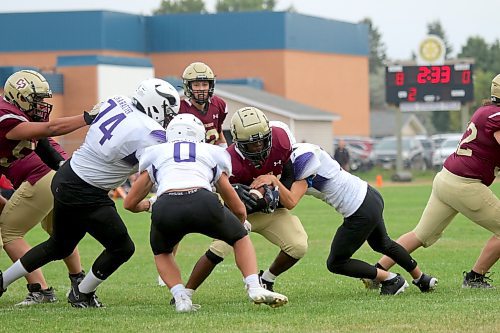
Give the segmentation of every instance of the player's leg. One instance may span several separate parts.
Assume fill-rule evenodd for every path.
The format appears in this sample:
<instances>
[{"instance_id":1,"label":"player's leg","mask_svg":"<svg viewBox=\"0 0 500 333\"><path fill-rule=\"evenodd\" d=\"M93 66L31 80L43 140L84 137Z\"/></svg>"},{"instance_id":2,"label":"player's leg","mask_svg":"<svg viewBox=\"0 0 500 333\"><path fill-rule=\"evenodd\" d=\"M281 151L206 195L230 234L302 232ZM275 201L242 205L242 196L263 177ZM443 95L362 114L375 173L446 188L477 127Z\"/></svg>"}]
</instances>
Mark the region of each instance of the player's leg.
<instances>
[{"instance_id":1,"label":"player's leg","mask_svg":"<svg viewBox=\"0 0 500 333\"><path fill-rule=\"evenodd\" d=\"M24 238L25 234L43 219L52 208L53 204L53 200L50 191L50 180L52 179L53 171L39 180L33 185L26 181L12 195L0 217L0 224L3 230L2 237L5 244L4 249L13 262L20 258L32 248ZM41 269L37 269L26 276L28 293L25 299L16 305L32 305L41 303L52 302L56 300L55 294L53 289L48 287L43 275Z\"/></svg>"},{"instance_id":2,"label":"player's leg","mask_svg":"<svg viewBox=\"0 0 500 333\"><path fill-rule=\"evenodd\" d=\"M286 271L294 265L304 256L307 251L308 245L308 237L299 219L290 213L287 209L281 208L270 214L260 213L255 213L249 216L249 220L252 225L252 230L260 234L272 243L279 247L280 251L268 269L260 273L262 285L270 290L274 290L274 283L277 277Z\"/></svg>"},{"instance_id":3,"label":"player's leg","mask_svg":"<svg viewBox=\"0 0 500 333\"><path fill-rule=\"evenodd\" d=\"M396 242L402 246L410 253L422 246L428 247L435 243L442 235L443 232L448 226L457 214L457 211L449 204L449 200L458 193L456 189L448 189L447 185L443 180L443 176L442 171L435 176L433 183L433 189L426 206L416 227L411 231L401 236ZM377 263L383 269L389 270L395 264L394 260L387 256L383 256Z\"/></svg>"}]
</instances>

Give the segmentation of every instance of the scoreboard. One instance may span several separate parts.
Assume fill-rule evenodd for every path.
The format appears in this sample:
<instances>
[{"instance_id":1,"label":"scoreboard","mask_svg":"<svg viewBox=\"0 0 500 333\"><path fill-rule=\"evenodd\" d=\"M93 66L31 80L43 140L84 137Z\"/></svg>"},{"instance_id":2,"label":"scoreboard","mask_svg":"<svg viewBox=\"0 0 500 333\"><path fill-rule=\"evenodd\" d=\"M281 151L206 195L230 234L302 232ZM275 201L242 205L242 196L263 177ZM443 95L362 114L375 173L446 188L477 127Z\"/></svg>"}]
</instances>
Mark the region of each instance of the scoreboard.
<instances>
[{"instance_id":1,"label":"scoreboard","mask_svg":"<svg viewBox=\"0 0 500 333\"><path fill-rule=\"evenodd\" d=\"M391 65L386 67L386 103L391 104L398 105L403 102L407 103L444 102L451 102L453 101L463 103L473 101L473 65L468 63L453 64L422 66Z\"/></svg>"}]
</instances>

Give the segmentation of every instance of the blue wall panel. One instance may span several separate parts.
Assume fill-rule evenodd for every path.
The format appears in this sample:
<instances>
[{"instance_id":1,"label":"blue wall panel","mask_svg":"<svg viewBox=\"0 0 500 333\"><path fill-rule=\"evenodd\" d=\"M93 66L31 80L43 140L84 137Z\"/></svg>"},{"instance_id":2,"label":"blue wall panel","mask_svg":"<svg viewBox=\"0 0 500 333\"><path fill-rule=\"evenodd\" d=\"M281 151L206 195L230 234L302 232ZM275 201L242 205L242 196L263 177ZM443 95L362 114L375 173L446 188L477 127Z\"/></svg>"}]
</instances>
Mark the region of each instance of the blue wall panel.
<instances>
[{"instance_id":1,"label":"blue wall panel","mask_svg":"<svg viewBox=\"0 0 500 333\"><path fill-rule=\"evenodd\" d=\"M317 52L365 55L369 54L368 27L364 25L312 17L294 13L278 12L252 12L209 14L179 14L152 16L145 16L106 11L82 11L76 12L10 13L0 15L0 31L16 32L3 34L0 52L54 51L67 50L115 50L141 53L158 52L222 51L239 50L297 50Z\"/></svg>"},{"instance_id":2,"label":"blue wall panel","mask_svg":"<svg viewBox=\"0 0 500 333\"><path fill-rule=\"evenodd\" d=\"M281 49L285 48L284 37L284 13L260 12L258 13L228 13L200 15L196 14L177 14L148 17L149 22L148 27L149 37L148 52L172 52L205 51L250 50L275 49Z\"/></svg>"}]
</instances>

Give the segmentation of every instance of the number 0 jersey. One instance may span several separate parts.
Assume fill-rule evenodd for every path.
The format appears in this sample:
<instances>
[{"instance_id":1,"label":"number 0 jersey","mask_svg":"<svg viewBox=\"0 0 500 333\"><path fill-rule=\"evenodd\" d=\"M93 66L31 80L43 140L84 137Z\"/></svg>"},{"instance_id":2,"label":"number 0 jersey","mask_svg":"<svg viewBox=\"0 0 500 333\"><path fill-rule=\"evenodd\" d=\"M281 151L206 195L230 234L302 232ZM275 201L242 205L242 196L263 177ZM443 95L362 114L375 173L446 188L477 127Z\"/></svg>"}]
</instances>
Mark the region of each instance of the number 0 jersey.
<instances>
[{"instance_id":1,"label":"number 0 jersey","mask_svg":"<svg viewBox=\"0 0 500 333\"><path fill-rule=\"evenodd\" d=\"M129 98L122 96L117 96L110 99L101 106L100 112L91 125L87 133L84 143L73 155L70 161L71 167L80 178L91 185L105 190L109 190L120 186L127 178L131 174L136 172L140 155L145 148L166 141L164 128L155 121L135 108Z\"/></svg>"},{"instance_id":2,"label":"number 0 jersey","mask_svg":"<svg viewBox=\"0 0 500 333\"><path fill-rule=\"evenodd\" d=\"M456 151L446 159L444 166L447 170L458 176L469 178L478 179L487 186L491 185L498 173L500 166L500 146L494 137L494 133L500 130L500 107L493 105L487 105L479 108L473 115Z\"/></svg>"},{"instance_id":3,"label":"number 0 jersey","mask_svg":"<svg viewBox=\"0 0 500 333\"><path fill-rule=\"evenodd\" d=\"M212 185L216 183L223 172L229 176L231 173L231 163L230 156L224 148L206 143L198 143L180 141L176 142L169 142L147 148L142 155L139 162L139 172L147 170L152 181L158 185L157 196L169 190L195 188L204 188L212 192Z\"/></svg>"},{"instance_id":4,"label":"number 0 jersey","mask_svg":"<svg viewBox=\"0 0 500 333\"><path fill-rule=\"evenodd\" d=\"M294 150L291 156L296 181L297 180L307 180L309 186L307 194L312 195L324 201L332 206L345 217L349 217L360 207L364 200L367 192L367 183L359 178L343 170L338 163L327 153L318 146L312 144L302 143L298 143L293 146Z\"/></svg>"}]
</instances>

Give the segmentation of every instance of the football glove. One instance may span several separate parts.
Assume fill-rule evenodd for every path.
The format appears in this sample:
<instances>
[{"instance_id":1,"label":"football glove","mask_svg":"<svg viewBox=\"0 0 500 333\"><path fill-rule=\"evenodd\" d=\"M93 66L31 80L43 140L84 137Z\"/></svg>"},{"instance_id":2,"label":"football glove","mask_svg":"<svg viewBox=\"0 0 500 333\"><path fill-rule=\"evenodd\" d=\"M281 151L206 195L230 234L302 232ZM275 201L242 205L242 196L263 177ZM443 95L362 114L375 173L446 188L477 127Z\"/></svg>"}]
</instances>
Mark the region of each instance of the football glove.
<instances>
[{"instance_id":1,"label":"football glove","mask_svg":"<svg viewBox=\"0 0 500 333\"><path fill-rule=\"evenodd\" d=\"M93 108L89 111L84 111L84 120L87 125L91 125L92 123L99 113L101 105L104 103L102 102L100 102L93 106Z\"/></svg>"},{"instance_id":2,"label":"football glove","mask_svg":"<svg viewBox=\"0 0 500 333\"><path fill-rule=\"evenodd\" d=\"M247 220L245 220L243 224L243 225L249 235L250 231L251 233L252 228L251 223Z\"/></svg>"},{"instance_id":3,"label":"football glove","mask_svg":"<svg viewBox=\"0 0 500 333\"><path fill-rule=\"evenodd\" d=\"M232 185L241 200L245 205L248 215L248 213L253 211L257 205L257 201L250 195L249 190L250 192L250 188L249 186L237 183Z\"/></svg>"},{"instance_id":4,"label":"football glove","mask_svg":"<svg viewBox=\"0 0 500 333\"><path fill-rule=\"evenodd\" d=\"M274 212L277 207L279 203L279 190L278 186L274 187L274 188L270 186L266 185L264 185L265 192L263 196L263 198L266 202L266 206L262 209L262 212L269 214Z\"/></svg>"}]
</instances>

